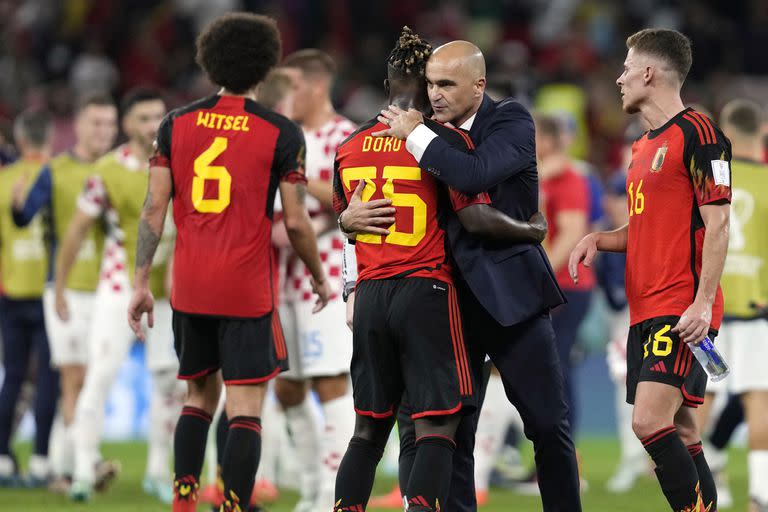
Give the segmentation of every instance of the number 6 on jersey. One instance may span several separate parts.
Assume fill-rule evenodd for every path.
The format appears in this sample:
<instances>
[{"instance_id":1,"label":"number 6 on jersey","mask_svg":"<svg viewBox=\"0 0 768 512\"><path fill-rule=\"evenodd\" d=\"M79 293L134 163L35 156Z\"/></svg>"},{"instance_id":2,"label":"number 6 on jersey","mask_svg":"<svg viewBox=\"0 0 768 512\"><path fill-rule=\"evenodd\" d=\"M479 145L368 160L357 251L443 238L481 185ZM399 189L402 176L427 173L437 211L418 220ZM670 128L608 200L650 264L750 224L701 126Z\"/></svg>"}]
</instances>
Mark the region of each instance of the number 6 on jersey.
<instances>
[{"instance_id":1,"label":"number 6 on jersey","mask_svg":"<svg viewBox=\"0 0 768 512\"><path fill-rule=\"evenodd\" d=\"M220 213L230 204L231 182L231 176L226 167L211 165L213 161L221 155L227 148L228 141L226 137L216 137L211 145L194 160L194 176L192 186L192 202L196 211L203 213ZM205 184L206 180L216 181L218 186L218 197L214 199L205 199Z\"/></svg>"}]
</instances>

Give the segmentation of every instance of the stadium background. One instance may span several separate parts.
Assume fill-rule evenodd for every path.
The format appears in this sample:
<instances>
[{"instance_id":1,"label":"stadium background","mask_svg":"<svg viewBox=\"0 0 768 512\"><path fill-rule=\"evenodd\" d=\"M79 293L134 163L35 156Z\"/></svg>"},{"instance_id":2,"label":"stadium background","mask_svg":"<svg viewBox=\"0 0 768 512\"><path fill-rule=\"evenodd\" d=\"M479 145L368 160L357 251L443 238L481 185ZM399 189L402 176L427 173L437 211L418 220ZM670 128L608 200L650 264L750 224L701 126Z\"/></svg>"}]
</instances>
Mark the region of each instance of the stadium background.
<instances>
[{"instance_id":1,"label":"stadium background","mask_svg":"<svg viewBox=\"0 0 768 512\"><path fill-rule=\"evenodd\" d=\"M604 0L476 0L472 1L390 0L384 3L343 0L129 0L0 0L0 153L11 155L10 126L15 114L29 106L47 106L55 115L55 152L72 145L71 108L76 94L100 88L117 96L136 85L153 85L163 90L171 108L213 91L194 61L194 36L208 20L225 11L245 9L276 16L283 36L284 54L303 47L319 47L330 53L340 66L334 90L334 103L341 113L357 122L368 119L385 103L381 89L385 59L402 26L408 24L435 45L451 39L469 39L483 48L488 64L489 93L499 96L514 96L534 109L562 112L574 131L573 156L588 162L594 175L604 184L618 168L624 131L631 119L621 112L616 80L625 54L624 37L645 26L674 27L686 33L694 41L694 64L684 90L684 99L716 114L726 101L739 95L763 102L768 93L768 62L762 53L768 44L768 8L763 0L710 1L630 0L619 2ZM605 344L608 338L605 299L597 292L588 318L581 328L577 382L581 407L580 438L614 438L613 391L605 361ZM143 346L136 344L123 368L108 405L107 438L115 440L141 440L146 432L149 377L143 363ZM615 443L584 441L606 456L606 479L617 456ZM28 437L33 424L28 417L22 425L21 438ZM117 445L118 453L142 452Z\"/></svg>"}]
</instances>

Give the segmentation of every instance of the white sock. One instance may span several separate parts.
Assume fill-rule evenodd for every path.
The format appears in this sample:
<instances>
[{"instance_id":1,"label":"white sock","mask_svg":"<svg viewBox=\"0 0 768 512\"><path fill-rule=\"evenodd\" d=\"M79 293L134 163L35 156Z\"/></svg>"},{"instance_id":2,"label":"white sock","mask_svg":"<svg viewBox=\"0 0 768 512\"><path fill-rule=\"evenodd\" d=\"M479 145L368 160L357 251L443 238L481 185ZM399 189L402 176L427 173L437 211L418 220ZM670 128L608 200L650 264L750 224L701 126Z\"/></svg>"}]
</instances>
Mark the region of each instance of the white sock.
<instances>
[{"instance_id":1,"label":"white sock","mask_svg":"<svg viewBox=\"0 0 768 512\"><path fill-rule=\"evenodd\" d=\"M339 466L354 432L355 416L353 396L349 393L343 396L321 404L324 417L324 427L320 439L320 459L321 463L320 476L320 492L315 509L332 510L334 505L336 476Z\"/></svg>"},{"instance_id":2,"label":"white sock","mask_svg":"<svg viewBox=\"0 0 768 512\"><path fill-rule=\"evenodd\" d=\"M44 479L48 477L50 472L48 457L34 454L30 456L28 470L30 476L39 479Z\"/></svg>"},{"instance_id":3,"label":"white sock","mask_svg":"<svg viewBox=\"0 0 768 512\"><path fill-rule=\"evenodd\" d=\"M265 401L261 417L262 425L262 443L261 456L256 477L256 481L265 480L274 484L277 480L277 467L280 461L280 455L281 437L285 436L286 428L286 417L273 394L269 394Z\"/></svg>"},{"instance_id":4,"label":"white sock","mask_svg":"<svg viewBox=\"0 0 768 512\"><path fill-rule=\"evenodd\" d=\"M51 431L49 442L49 460L53 477L61 477L65 475L66 458L64 453L66 450L65 444L67 443L66 436L66 427L60 412L57 412Z\"/></svg>"},{"instance_id":5,"label":"white sock","mask_svg":"<svg viewBox=\"0 0 768 512\"><path fill-rule=\"evenodd\" d=\"M93 382L89 384L87 377L86 384L78 399L74 421L70 427L73 446L74 460L74 480L92 485L95 479L95 465L99 458L99 446L103 430L106 400L109 389L105 389Z\"/></svg>"},{"instance_id":6,"label":"white sock","mask_svg":"<svg viewBox=\"0 0 768 512\"><path fill-rule=\"evenodd\" d=\"M748 454L749 488L748 488L750 497L756 500L760 505L764 506L768 505L768 450L751 450Z\"/></svg>"},{"instance_id":7,"label":"white sock","mask_svg":"<svg viewBox=\"0 0 768 512\"><path fill-rule=\"evenodd\" d=\"M504 440L504 436L510 423L513 407L507 400L503 386L502 380L497 374L492 374L489 381L484 402L478 423L474 452L475 466L475 487L478 492L488 491L490 474L497 456Z\"/></svg>"},{"instance_id":8,"label":"white sock","mask_svg":"<svg viewBox=\"0 0 768 512\"><path fill-rule=\"evenodd\" d=\"M148 444L146 475L147 478L163 482L170 482L171 478L170 463L170 455L172 451L174 431L181 410L183 398L173 369L152 372L152 392L150 402Z\"/></svg>"},{"instance_id":9,"label":"white sock","mask_svg":"<svg viewBox=\"0 0 768 512\"><path fill-rule=\"evenodd\" d=\"M9 455L0 455L0 477L9 477L13 475L15 468L13 460Z\"/></svg>"},{"instance_id":10,"label":"white sock","mask_svg":"<svg viewBox=\"0 0 768 512\"><path fill-rule=\"evenodd\" d=\"M291 439L296 451L296 458L299 466L301 486L299 490L302 500L314 501L319 488L320 456L320 436L318 422L309 398L307 397L301 404L285 409L286 420Z\"/></svg>"}]
</instances>

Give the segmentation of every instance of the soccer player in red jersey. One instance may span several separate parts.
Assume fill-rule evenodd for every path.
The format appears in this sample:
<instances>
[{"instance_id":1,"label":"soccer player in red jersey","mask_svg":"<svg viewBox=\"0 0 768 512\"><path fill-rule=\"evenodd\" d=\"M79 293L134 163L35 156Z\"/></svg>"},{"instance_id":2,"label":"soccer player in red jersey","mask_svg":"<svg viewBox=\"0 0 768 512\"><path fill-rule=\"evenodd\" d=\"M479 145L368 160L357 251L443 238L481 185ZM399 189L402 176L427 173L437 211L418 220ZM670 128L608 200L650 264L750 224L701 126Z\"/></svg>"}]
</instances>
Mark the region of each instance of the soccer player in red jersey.
<instances>
[{"instance_id":1,"label":"soccer player in red jersey","mask_svg":"<svg viewBox=\"0 0 768 512\"><path fill-rule=\"evenodd\" d=\"M172 299L174 336L180 364L179 377L188 381L188 396L175 432L174 511L194 511L208 428L220 396L222 376L227 389L226 413L229 419L229 430L222 464L225 498L221 511L247 510L260 454L260 416L267 382L287 367L286 350L274 304L270 238L275 190L280 189L286 225L294 249L310 270L314 292L318 295L315 310L322 310L331 295L316 247L316 239L303 203L305 192L303 168L304 142L300 130L286 118L267 109L255 101L258 85L278 60L281 48L278 29L273 19L247 13L231 13L212 21L197 39L197 59L212 81L221 87L219 93L169 113L160 125L155 156L151 160L150 181L139 230L134 294L128 310L129 323L138 336L142 338L141 317L145 312L152 327L153 298L148 287L148 275L170 199L174 199L173 214L178 233L174 254Z\"/></svg>"},{"instance_id":2,"label":"soccer player in red jersey","mask_svg":"<svg viewBox=\"0 0 768 512\"><path fill-rule=\"evenodd\" d=\"M627 343L627 402L634 404L633 429L656 464L656 473L663 492L673 511L717 511L716 488L702 449L693 409L702 403L708 376L685 343L700 343L706 336L715 337L723 316L723 299L719 284L727 250L731 192L731 143L708 117L684 106L679 93L692 62L690 40L675 30L645 29L627 38L628 51L622 75L615 81L621 90L624 111L630 114L639 113L651 128L634 143L627 181L629 223L615 231L590 233L572 250L568 270L576 282L579 261L590 266L597 251L627 252L626 289L630 312L630 331Z\"/></svg>"},{"instance_id":3,"label":"soccer player in red jersey","mask_svg":"<svg viewBox=\"0 0 768 512\"><path fill-rule=\"evenodd\" d=\"M469 369L445 229L449 207L459 212L459 219L477 232L511 241L541 242L526 223L518 223L486 205L491 201L485 193L470 198L441 187L431 175L423 172L400 139L372 135L387 127L373 119L362 126L338 147L334 177L334 207L341 214L354 194L362 195L362 201L391 202L389 228L381 226L381 234L358 234L355 239L358 272L353 327L354 348L351 371L356 419L355 432L338 471L335 511L361 511L366 508L377 467L404 394L416 426L416 453L405 492L408 510L440 510L448 495L455 442L453 436L461 415L475 410L473 377ZM431 47L406 28L389 59L387 86L391 104L429 111L424 70ZM424 121L457 147L470 151L473 146L468 135L430 120ZM484 230L480 225L499 228Z\"/></svg>"}]
</instances>

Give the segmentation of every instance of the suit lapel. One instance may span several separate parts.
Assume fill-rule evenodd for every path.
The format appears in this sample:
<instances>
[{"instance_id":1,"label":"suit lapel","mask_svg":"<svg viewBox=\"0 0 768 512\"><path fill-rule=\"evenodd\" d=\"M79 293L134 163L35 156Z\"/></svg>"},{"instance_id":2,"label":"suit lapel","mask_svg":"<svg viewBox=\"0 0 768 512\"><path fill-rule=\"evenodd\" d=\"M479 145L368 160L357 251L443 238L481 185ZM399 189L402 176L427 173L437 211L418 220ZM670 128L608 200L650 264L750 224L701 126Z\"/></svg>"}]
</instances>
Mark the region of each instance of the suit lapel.
<instances>
[{"instance_id":1,"label":"suit lapel","mask_svg":"<svg viewBox=\"0 0 768 512\"><path fill-rule=\"evenodd\" d=\"M486 120L493 109L493 100L486 94L484 94L483 100L477 112L472 126L469 132L470 136L477 145L477 139Z\"/></svg>"}]
</instances>

